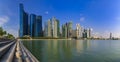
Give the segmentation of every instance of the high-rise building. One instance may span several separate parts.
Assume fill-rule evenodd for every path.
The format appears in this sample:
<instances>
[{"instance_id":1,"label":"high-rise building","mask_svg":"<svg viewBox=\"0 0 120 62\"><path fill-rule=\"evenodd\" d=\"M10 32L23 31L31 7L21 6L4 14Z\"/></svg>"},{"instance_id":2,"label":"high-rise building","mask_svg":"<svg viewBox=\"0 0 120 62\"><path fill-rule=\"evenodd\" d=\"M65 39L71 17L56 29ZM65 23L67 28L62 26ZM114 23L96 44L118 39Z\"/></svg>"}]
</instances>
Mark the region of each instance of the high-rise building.
<instances>
[{"instance_id":1,"label":"high-rise building","mask_svg":"<svg viewBox=\"0 0 120 62\"><path fill-rule=\"evenodd\" d=\"M68 23L62 25L62 36L66 38L71 38L72 36L72 22L68 22Z\"/></svg>"},{"instance_id":2,"label":"high-rise building","mask_svg":"<svg viewBox=\"0 0 120 62\"><path fill-rule=\"evenodd\" d=\"M35 32L35 27L36 15L32 14L30 16L30 36L33 37L36 35L34 34Z\"/></svg>"},{"instance_id":3,"label":"high-rise building","mask_svg":"<svg viewBox=\"0 0 120 62\"><path fill-rule=\"evenodd\" d=\"M46 23L45 28L46 35L44 36L49 37L55 37L56 38L60 36L60 31L59 24L59 20L57 20L54 16L51 20L50 18ZM47 29L46 30L46 28L47 28Z\"/></svg>"},{"instance_id":4,"label":"high-rise building","mask_svg":"<svg viewBox=\"0 0 120 62\"><path fill-rule=\"evenodd\" d=\"M83 34L83 38L87 38L87 31L88 30L84 29Z\"/></svg>"},{"instance_id":5,"label":"high-rise building","mask_svg":"<svg viewBox=\"0 0 120 62\"><path fill-rule=\"evenodd\" d=\"M47 33L48 29L48 22L47 20L44 24L44 37L47 37L48 31Z\"/></svg>"},{"instance_id":6,"label":"high-rise building","mask_svg":"<svg viewBox=\"0 0 120 62\"><path fill-rule=\"evenodd\" d=\"M112 33L110 33L110 39L112 39Z\"/></svg>"},{"instance_id":7,"label":"high-rise building","mask_svg":"<svg viewBox=\"0 0 120 62\"><path fill-rule=\"evenodd\" d=\"M91 37L92 33L91 35L92 30L93 29L89 28L89 38L91 38Z\"/></svg>"},{"instance_id":8,"label":"high-rise building","mask_svg":"<svg viewBox=\"0 0 120 62\"><path fill-rule=\"evenodd\" d=\"M28 28L28 15L24 10L23 4L21 4L19 5L20 11L20 24L19 33L19 37L23 37L25 35L29 35Z\"/></svg>"},{"instance_id":9,"label":"high-rise building","mask_svg":"<svg viewBox=\"0 0 120 62\"><path fill-rule=\"evenodd\" d=\"M80 38L81 30L80 24L76 24L76 37L79 38Z\"/></svg>"},{"instance_id":10,"label":"high-rise building","mask_svg":"<svg viewBox=\"0 0 120 62\"><path fill-rule=\"evenodd\" d=\"M91 28L88 28L87 31L87 38L91 38Z\"/></svg>"},{"instance_id":11,"label":"high-rise building","mask_svg":"<svg viewBox=\"0 0 120 62\"><path fill-rule=\"evenodd\" d=\"M60 37L60 23L58 19L56 20L57 22L57 37Z\"/></svg>"},{"instance_id":12,"label":"high-rise building","mask_svg":"<svg viewBox=\"0 0 120 62\"><path fill-rule=\"evenodd\" d=\"M30 17L30 36L33 37L41 37L42 35L42 16L36 16L35 14L31 14Z\"/></svg>"},{"instance_id":13,"label":"high-rise building","mask_svg":"<svg viewBox=\"0 0 120 62\"><path fill-rule=\"evenodd\" d=\"M47 26L47 35L48 37L52 37L52 24L50 18L47 23L48 23Z\"/></svg>"},{"instance_id":14,"label":"high-rise building","mask_svg":"<svg viewBox=\"0 0 120 62\"><path fill-rule=\"evenodd\" d=\"M71 21L67 23L67 35L68 33L67 37L70 38L72 37L72 21Z\"/></svg>"},{"instance_id":15,"label":"high-rise building","mask_svg":"<svg viewBox=\"0 0 120 62\"><path fill-rule=\"evenodd\" d=\"M72 38L76 38L77 37L76 33L76 29L74 30L72 30Z\"/></svg>"},{"instance_id":16,"label":"high-rise building","mask_svg":"<svg viewBox=\"0 0 120 62\"><path fill-rule=\"evenodd\" d=\"M59 20L57 20L54 16L51 20L53 21L51 21L52 23L52 31L53 37L57 37L55 38L59 37L60 32L59 28L60 30L59 25Z\"/></svg>"},{"instance_id":17,"label":"high-rise building","mask_svg":"<svg viewBox=\"0 0 120 62\"><path fill-rule=\"evenodd\" d=\"M42 25L42 16L38 16L36 17L35 26L35 37L42 37L43 36Z\"/></svg>"},{"instance_id":18,"label":"high-rise building","mask_svg":"<svg viewBox=\"0 0 120 62\"><path fill-rule=\"evenodd\" d=\"M62 26L62 37L63 37L67 38L67 34L68 36L67 31L68 33L67 28L67 23L63 25Z\"/></svg>"},{"instance_id":19,"label":"high-rise building","mask_svg":"<svg viewBox=\"0 0 120 62\"><path fill-rule=\"evenodd\" d=\"M90 28L88 29L84 29L83 34L83 38L91 38L91 29Z\"/></svg>"},{"instance_id":20,"label":"high-rise building","mask_svg":"<svg viewBox=\"0 0 120 62\"><path fill-rule=\"evenodd\" d=\"M28 17L29 15L24 11L23 4L20 4L20 29L19 29L19 37L23 37L24 35L30 35L31 37L41 37L42 36L42 33L43 31L42 31L42 16L37 16L35 14L30 14L30 17ZM29 18L29 19L28 19ZM28 21L29 20L29 21Z\"/></svg>"},{"instance_id":21,"label":"high-rise building","mask_svg":"<svg viewBox=\"0 0 120 62\"><path fill-rule=\"evenodd\" d=\"M81 28L80 37L83 38L84 27L81 26Z\"/></svg>"}]
</instances>

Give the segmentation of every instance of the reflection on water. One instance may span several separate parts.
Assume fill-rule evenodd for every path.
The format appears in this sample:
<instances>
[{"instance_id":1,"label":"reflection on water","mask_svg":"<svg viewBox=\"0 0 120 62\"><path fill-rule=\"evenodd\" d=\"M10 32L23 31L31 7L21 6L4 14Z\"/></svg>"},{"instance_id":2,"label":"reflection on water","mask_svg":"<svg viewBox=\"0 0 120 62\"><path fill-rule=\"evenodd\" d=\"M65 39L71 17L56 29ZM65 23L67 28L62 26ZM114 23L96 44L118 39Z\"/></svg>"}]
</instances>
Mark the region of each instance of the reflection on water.
<instances>
[{"instance_id":1,"label":"reflection on water","mask_svg":"<svg viewBox=\"0 0 120 62\"><path fill-rule=\"evenodd\" d=\"M105 40L34 40L30 41L23 41L23 43L32 53L39 61L40 59L40 62L120 62L120 41L116 40L115 41Z\"/></svg>"}]
</instances>

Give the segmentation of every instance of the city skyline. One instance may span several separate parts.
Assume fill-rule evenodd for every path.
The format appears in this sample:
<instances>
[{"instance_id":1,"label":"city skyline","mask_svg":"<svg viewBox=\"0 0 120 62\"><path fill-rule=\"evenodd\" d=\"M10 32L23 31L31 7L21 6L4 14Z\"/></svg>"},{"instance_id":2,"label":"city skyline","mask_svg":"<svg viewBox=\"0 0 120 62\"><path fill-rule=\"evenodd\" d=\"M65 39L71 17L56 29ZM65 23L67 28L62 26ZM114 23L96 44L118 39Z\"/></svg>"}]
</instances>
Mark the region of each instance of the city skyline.
<instances>
[{"instance_id":1,"label":"city skyline","mask_svg":"<svg viewBox=\"0 0 120 62\"><path fill-rule=\"evenodd\" d=\"M90 28L92 27L94 32L95 33L100 36L103 36L103 38L105 34L108 38L110 32L114 34L111 36L115 36L115 34L118 38L120 36L120 32L119 34L120 28L119 29L120 23L120 19L119 14L120 16L119 8L118 8L120 1L116 0L116 1L111 0L109 1L102 1L104 0L99 1L95 1L91 0L92 1L85 0L87 1L79 0L81 1L75 0L76 4L73 5L73 0L67 1L62 0L58 2L53 0L51 1L46 1L48 0L42 1L38 0L33 2L37 3L33 5L32 4L33 0L30 0L28 4L28 1L23 1L25 0L19 1L15 0L14 2L11 2L7 0L3 1L1 1L0 8L3 8L0 11L0 26L1 26L7 30L9 32L17 36L19 27L19 11L18 6L19 8L19 3L23 3L25 7L25 10L29 13L34 13L38 15L42 15L43 17L43 23L49 19L50 18L54 16L60 20L60 28L63 23L64 25L64 22L68 22L72 20L73 22L73 28L75 28L75 25L78 23L80 23L80 25ZM95 5L97 6L94 6Z\"/></svg>"},{"instance_id":2,"label":"city skyline","mask_svg":"<svg viewBox=\"0 0 120 62\"><path fill-rule=\"evenodd\" d=\"M76 28L73 29L73 25L72 21L68 22L67 22L60 27L59 20L54 17L53 17L46 22L45 23L44 27L43 29L42 22L42 17L41 15L37 16L36 14L30 14L24 10L24 6L21 2L19 5L19 10L20 8L19 13L20 18L19 22L20 20L19 26L20 30L19 28L19 37L21 38L27 36L31 37L32 38L44 37L45 39L45 37L50 38L73 38L80 39L84 38L88 39L92 38L96 38L96 36L92 36L91 33L92 29L90 28L87 29L81 26L79 25L81 24L76 24Z\"/></svg>"}]
</instances>

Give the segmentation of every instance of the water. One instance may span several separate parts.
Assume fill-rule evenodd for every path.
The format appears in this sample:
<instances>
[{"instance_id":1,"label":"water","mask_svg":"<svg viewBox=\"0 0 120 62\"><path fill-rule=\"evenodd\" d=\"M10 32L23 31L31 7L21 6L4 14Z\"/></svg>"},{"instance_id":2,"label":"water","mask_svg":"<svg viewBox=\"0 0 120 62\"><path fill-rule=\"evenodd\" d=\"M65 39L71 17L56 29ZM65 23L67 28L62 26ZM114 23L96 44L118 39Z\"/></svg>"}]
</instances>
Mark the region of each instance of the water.
<instances>
[{"instance_id":1,"label":"water","mask_svg":"<svg viewBox=\"0 0 120 62\"><path fill-rule=\"evenodd\" d=\"M40 62L120 62L120 40L33 40L31 41L23 41L23 43L30 51Z\"/></svg>"}]
</instances>

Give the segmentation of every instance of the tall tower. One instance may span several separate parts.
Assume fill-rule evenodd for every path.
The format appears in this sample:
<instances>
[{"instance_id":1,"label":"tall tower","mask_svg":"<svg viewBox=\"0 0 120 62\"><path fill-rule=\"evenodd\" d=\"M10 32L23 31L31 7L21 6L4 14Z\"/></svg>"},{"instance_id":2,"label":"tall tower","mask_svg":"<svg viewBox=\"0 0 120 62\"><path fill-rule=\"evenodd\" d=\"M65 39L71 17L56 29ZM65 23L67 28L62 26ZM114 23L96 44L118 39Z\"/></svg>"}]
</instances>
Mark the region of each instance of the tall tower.
<instances>
[{"instance_id":1,"label":"tall tower","mask_svg":"<svg viewBox=\"0 0 120 62\"><path fill-rule=\"evenodd\" d=\"M47 23L47 35L48 37L52 37L52 26L50 18Z\"/></svg>"},{"instance_id":2,"label":"tall tower","mask_svg":"<svg viewBox=\"0 0 120 62\"><path fill-rule=\"evenodd\" d=\"M63 25L62 26L62 37L68 38L67 37L67 23Z\"/></svg>"},{"instance_id":3,"label":"tall tower","mask_svg":"<svg viewBox=\"0 0 120 62\"><path fill-rule=\"evenodd\" d=\"M88 39L90 35L88 34L90 34L89 29L88 27L87 32L87 37Z\"/></svg>"},{"instance_id":4,"label":"tall tower","mask_svg":"<svg viewBox=\"0 0 120 62\"><path fill-rule=\"evenodd\" d=\"M33 37L35 36L35 27L36 15L32 14L30 16L30 36Z\"/></svg>"},{"instance_id":5,"label":"tall tower","mask_svg":"<svg viewBox=\"0 0 120 62\"><path fill-rule=\"evenodd\" d=\"M87 29L84 29L83 34L83 38L87 38Z\"/></svg>"},{"instance_id":6,"label":"tall tower","mask_svg":"<svg viewBox=\"0 0 120 62\"><path fill-rule=\"evenodd\" d=\"M112 39L112 33L110 33L110 39Z\"/></svg>"},{"instance_id":7,"label":"tall tower","mask_svg":"<svg viewBox=\"0 0 120 62\"><path fill-rule=\"evenodd\" d=\"M20 13L20 24L19 33L19 37L23 37L25 35L29 35L28 28L29 28L28 25L28 15L24 10L23 4L21 4L19 5Z\"/></svg>"},{"instance_id":8,"label":"tall tower","mask_svg":"<svg viewBox=\"0 0 120 62\"><path fill-rule=\"evenodd\" d=\"M81 35L80 31L81 33L80 24L76 24L76 37L79 38L80 38L80 33Z\"/></svg>"},{"instance_id":9,"label":"tall tower","mask_svg":"<svg viewBox=\"0 0 120 62\"><path fill-rule=\"evenodd\" d=\"M20 24L19 33L19 37L23 37L25 35L30 35L32 37L41 37L43 33L42 32L42 16L37 16L34 14L30 14L30 17L27 16L29 15L24 11L23 4L21 4L19 5L20 11ZM28 19L28 17L29 18L29 22Z\"/></svg>"},{"instance_id":10,"label":"tall tower","mask_svg":"<svg viewBox=\"0 0 120 62\"><path fill-rule=\"evenodd\" d=\"M30 36L33 37L41 37L42 35L42 16L36 16L35 14L31 14L30 17Z\"/></svg>"},{"instance_id":11,"label":"tall tower","mask_svg":"<svg viewBox=\"0 0 120 62\"><path fill-rule=\"evenodd\" d=\"M67 23L67 32L68 30L67 34L68 36L66 37L70 37L68 38L72 37L72 21L71 21Z\"/></svg>"},{"instance_id":12,"label":"tall tower","mask_svg":"<svg viewBox=\"0 0 120 62\"><path fill-rule=\"evenodd\" d=\"M35 36L38 37L42 37L43 36L42 29L42 16L36 16L35 27Z\"/></svg>"},{"instance_id":13,"label":"tall tower","mask_svg":"<svg viewBox=\"0 0 120 62\"><path fill-rule=\"evenodd\" d=\"M52 26L52 33L53 35L52 36L57 38L58 36L59 38L59 32L60 34L59 29L60 31L59 24L59 20L57 20L54 16L51 20Z\"/></svg>"},{"instance_id":14,"label":"tall tower","mask_svg":"<svg viewBox=\"0 0 120 62\"><path fill-rule=\"evenodd\" d=\"M92 33L92 29L90 27L89 30L89 38L91 38L91 34L92 34L91 31Z\"/></svg>"}]
</instances>

